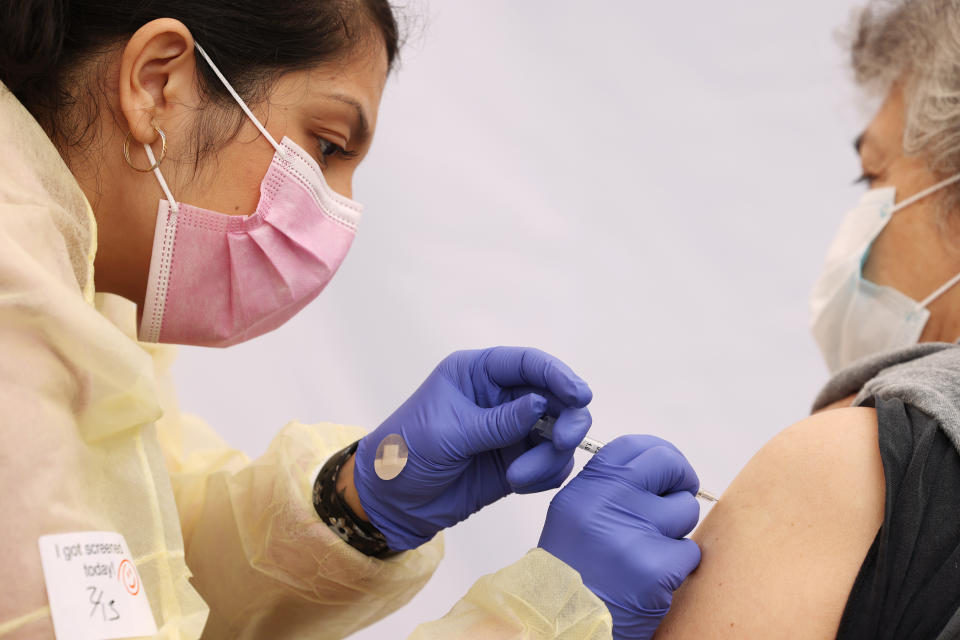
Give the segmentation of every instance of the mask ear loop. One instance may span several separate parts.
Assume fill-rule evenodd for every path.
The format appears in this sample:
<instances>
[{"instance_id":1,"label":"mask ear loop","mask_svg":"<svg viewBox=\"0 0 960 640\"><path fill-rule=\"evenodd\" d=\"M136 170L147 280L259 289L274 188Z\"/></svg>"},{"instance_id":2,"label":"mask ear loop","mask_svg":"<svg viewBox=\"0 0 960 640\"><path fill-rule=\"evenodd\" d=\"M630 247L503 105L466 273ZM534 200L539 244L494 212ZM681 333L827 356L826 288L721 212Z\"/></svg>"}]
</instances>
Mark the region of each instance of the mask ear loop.
<instances>
[{"instance_id":1,"label":"mask ear loop","mask_svg":"<svg viewBox=\"0 0 960 640\"><path fill-rule=\"evenodd\" d=\"M941 296L958 283L960 283L960 272L952 278L917 305L917 308L925 308L935 300Z\"/></svg>"},{"instance_id":2,"label":"mask ear loop","mask_svg":"<svg viewBox=\"0 0 960 640\"><path fill-rule=\"evenodd\" d=\"M897 212L938 191L950 185L960 181L960 173L933 185L910 197L899 203L893 208L891 213ZM960 273L958 273L926 298L917 304L916 309L922 309L926 307L958 283L960 283Z\"/></svg>"},{"instance_id":3,"label":"mask ear loop","mask_svg":"<svg viewBox=\"0 0 960 640\"><path fill-rule=\"evenodd\" d=\"M178 213L178 204L173 195L159 168L159 163L156 162L153 151L150 145L144 144L145 151L148 158L154 167L153 172L159 183L170 205L171 210L174 214Z\"/></svg>"},{"instance_id":4,"label":"mask ear loop","mask_svg":"<svg viewBox=\"0 0 960 640\"><path fill-rule=\"evenodd\" d=\"M284 150L271 135L254 115L245 102L235 90L209 56L199 44L195 42L195 47L208 64L213 72L221 81L227 90L248 117L275 149L278 152L284 155Z\"/></svg>"},{"instance_id":5,"label":"mask ear loop","mask_svg":"<svg viewBox=\"0 0 960 640\"><path fill-rule=\"evenodd\" d=\"M247 116L267 140L283 158L286 154L285 149L279 144L254 115L248 106L231 85L203 48L195 41L195 47L227 90ZM167 199L174 214L178 213L178 204L160 170L151 147L145 144L145 151L153 167L153 172L159 183Z\"/></svg>"},{"instance_id":6,"label":"mask ear loop","mask_svg":"<svg viewBox=\"0 0 960 640\"><path fill-rule=\"evenodd\" d=\"M894 206L891 213L899 211L936 192L950 185L960 181L960 174L957 174L915 194Z\"/></svg>"}]
</instances>

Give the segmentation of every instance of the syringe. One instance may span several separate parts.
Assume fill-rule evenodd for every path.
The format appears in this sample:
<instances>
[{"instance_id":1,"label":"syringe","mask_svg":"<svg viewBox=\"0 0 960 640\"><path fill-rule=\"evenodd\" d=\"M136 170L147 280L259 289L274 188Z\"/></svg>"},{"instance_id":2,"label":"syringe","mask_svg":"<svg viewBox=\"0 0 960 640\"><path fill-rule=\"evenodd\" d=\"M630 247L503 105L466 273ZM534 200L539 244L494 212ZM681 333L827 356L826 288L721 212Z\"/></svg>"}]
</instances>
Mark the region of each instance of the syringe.
<instances>
[{"instance_id":1,"label":"syringe","mask_svg":"<svg viewBox=\"0 0 960 640\"><path fill-rule=\"evenodd\" d=\"M544 437L552 440L552 433L556 418L549 415L544 415L533 428ZM578 448L595 455L606 443L586 436L578 445ZM703 489L697 491L696 497L708 502L715 503L719 501L719 497L713 493Z\"/></svg>"}]
</instances>

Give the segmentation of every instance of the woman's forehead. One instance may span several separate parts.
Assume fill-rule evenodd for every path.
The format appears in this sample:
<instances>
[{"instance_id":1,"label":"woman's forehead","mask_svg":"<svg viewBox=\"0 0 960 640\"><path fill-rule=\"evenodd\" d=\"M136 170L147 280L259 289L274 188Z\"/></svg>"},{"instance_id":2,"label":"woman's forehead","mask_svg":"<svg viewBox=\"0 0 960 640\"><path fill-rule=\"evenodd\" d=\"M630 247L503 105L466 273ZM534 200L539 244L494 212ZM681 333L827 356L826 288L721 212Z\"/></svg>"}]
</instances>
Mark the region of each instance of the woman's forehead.
<instances>
[{"instance_id":1,"label":"woman's forehead","mask_svg":"<svg viewBox=\"0 0 960 640\"><path fill-rule=\"evenodd\" d=\"M382 45L378 47L359 47L357 51L340 61L323 63L314 67L287 74L281 78L275 89L273 98L282 100L292 107L299 102L308 102L318 100L334 100L356 109L360 118L372 126L388 75L388 66L385 51Z\"/></svg>"},{"instance_id":2,"label":"woman's forehead","mask_svg":"<svg viewBox=\"0 0 960 640\"><path fill-rule=\"evenodd\" d=\"M863 154L879 151L889 151L892 146L900 148L902 140L905 110L906 106L904 93L900 85L895 85L891 89L866 129L858 141L858 149Z\"/></svg>"}]
</instances>

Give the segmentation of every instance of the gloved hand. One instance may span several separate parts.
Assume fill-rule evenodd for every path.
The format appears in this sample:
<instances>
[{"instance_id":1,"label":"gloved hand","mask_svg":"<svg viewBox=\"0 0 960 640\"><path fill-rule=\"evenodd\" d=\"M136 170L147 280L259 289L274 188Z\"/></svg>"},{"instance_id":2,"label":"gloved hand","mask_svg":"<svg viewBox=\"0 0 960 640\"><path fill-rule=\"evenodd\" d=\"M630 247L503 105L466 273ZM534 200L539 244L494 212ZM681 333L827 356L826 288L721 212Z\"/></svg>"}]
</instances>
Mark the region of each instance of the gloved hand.
<instances>
[{"instance_id":1,"label":"gloved hand","mask_svg":"<svg viewBox=\"0 0 960 640\"><path fill-rule=\"evenodd\" d=\"M695 495L699 487L697 475L682 454L670 443L652 436L632 435L619 438L603 447L576 477L554 497L549 508L539 546L578 571L586 585L607 604L613 619L615 640L650 638L669 609L673 593L700 562L700 549L694 541L682 538L698 523L699 507Z\"/></svg>"},{"instance_id":2,"label":"gloved hand","mask_svg":"<svg viewBox=\"0 0 960 640\"><path fill-rule=\"evenodd\" d=\"M593 397L588 385L559 360L534 348L497 347L492 349L456 352L442 361L416 392L379 427L360 441L355 460L354 479L361 504L371 521L385 536L391 550L412 549L431 539L438 531L465 519L473 513L513 491L525 494L558 487L572 471L574 450L591 426L591 417L585 407ZM390 480L380 479L373 466L378 445L389 434L401 434L409 450L408 460L398 476ZM558 417L550 442L530 431L545 412Z\"/></svg>"}]
</instances>

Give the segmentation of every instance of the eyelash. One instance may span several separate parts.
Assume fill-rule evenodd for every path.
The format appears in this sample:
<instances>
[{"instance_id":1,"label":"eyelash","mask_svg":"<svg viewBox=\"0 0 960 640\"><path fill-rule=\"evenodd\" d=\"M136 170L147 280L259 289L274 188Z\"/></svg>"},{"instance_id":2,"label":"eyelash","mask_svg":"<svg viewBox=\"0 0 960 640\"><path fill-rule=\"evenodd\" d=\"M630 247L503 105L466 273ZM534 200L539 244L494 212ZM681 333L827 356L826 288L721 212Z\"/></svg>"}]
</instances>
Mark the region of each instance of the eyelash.
<instances>
[{"instance_id":1,"label":"eyelash","mask_svg":"<svg viewBox=\"0 0 960 640\"><path fill-rule=\"evenodd\" d=\"M359 154L355 151L348 150L322 137L318 137L318 146L321 162L325 163L326 160L332 156L339 155L345 158L353 158Z\"/></svg>"},{"instance_id":2,"label":"eyelash","mask_svg":"<svg viewBox=\"0 0 960 640\"><path fill-rule=\"evenodd\" d=\"M861 176L854 180L853 185L863 184L867 184L868 186L874 181L878 179L878 176L864 172Z\"/></svg>"}]
</instances>

